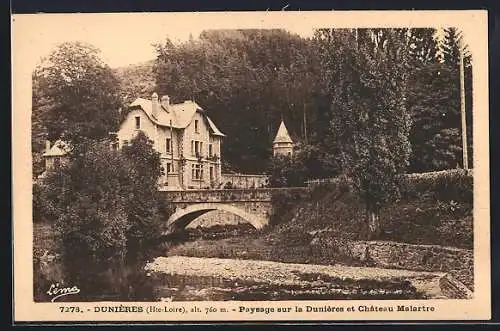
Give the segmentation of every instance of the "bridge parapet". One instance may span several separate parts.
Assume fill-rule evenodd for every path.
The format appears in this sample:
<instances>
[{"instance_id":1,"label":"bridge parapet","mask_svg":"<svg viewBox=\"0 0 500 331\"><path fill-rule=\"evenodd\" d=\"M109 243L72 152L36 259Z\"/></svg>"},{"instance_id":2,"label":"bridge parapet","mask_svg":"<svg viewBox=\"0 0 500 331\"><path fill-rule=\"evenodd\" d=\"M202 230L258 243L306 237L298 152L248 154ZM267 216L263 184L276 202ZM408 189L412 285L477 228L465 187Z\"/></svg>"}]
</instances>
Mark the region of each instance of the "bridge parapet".
<instances>
[{"instance_id":1,"label":"bridge parapet","mask_svg":"<svg viewBox=\"0 0 500 331\"><path fill-rule=\"evenodd\" d=\"M174 203L192 203L215 202L227 203L232 202L270 202L272 197L273 192L283 191L287 191L291 192L295 191L300 192L310 190L310 188L304 187L295 187L293 188L268 188L246 189L229 189L207 190L194 190L172 191L162 191L166 199Z\"/></svg>"}]
</instances>

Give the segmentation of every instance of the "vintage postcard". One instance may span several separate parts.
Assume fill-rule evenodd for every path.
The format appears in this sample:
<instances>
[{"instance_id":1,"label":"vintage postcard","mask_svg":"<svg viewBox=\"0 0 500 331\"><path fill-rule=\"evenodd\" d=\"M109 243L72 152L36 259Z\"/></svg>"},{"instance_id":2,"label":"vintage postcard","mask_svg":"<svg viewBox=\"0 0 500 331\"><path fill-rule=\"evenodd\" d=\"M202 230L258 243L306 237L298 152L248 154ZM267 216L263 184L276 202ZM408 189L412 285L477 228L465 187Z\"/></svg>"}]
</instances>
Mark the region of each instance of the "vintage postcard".
<instances>
[{"instance_id":1,"label":"vintage postcard","mask_svg":"<svg viewBox=\"0 0 500 331\"><path fill-rule=\"evenodd\" d=\"M490 253L487 12L480 10L459 11L251 12L180 13L37 14L12 16L13 116L13 172L14 322L108 321L187 321L490 320Z\"/></svg>"}]
</instances>

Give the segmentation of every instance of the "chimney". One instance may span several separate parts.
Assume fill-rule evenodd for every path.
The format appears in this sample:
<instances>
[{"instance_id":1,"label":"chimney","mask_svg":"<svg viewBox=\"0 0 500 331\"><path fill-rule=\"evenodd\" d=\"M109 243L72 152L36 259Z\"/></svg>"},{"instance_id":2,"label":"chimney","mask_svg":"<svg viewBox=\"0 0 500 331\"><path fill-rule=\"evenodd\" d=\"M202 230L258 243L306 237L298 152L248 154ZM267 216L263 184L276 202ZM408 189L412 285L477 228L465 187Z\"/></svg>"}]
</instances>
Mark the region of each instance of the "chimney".
<instances>
[{"instance_id":1,"label":"chimney","mask_svg":"<svg viewBox=\"0 0 500 331\"><path fill-rule=\"evenodd\" d=\"M165 95L161 97L161 104L164 109L168 112L169 110L170 103L170 99L168 95Z\"/></svg>"},{"instance_id":2,"label":"chimney","mask_svg":"<svg viewBox=\"0 0 500 331\"><path fill-rule=\"evenodd\" d=\"M152 115L156 120L158 117L158 110L159 106L158 95L155 91L152 95Z\"/></svg>"},{"instance_id":3,"label":"chimney","mask_svg":"<svg viewBox=\"0 0 500 331\"><path fill-rule=\"evenodd\" d=\"M50 151L51 145L50 140L46 140L45 143L45 151L48 153Z\"/></svg>"}]
</instances>

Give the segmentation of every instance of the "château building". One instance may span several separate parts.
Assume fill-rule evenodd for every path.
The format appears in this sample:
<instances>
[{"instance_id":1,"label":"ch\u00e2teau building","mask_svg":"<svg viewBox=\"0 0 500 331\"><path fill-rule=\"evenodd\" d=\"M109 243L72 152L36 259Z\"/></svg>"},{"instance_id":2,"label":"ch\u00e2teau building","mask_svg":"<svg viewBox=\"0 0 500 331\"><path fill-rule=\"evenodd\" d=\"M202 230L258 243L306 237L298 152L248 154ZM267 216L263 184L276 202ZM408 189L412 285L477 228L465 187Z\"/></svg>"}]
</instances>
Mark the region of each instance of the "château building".
<instances>
[{"instance_id":1,"label":"ch\u00e2teau building","mask_svg":"<svg viewBox=\"0 0 500 331\"><path fill-rule=\"evenodd\" d=\"M206 111L195 102L189 100L177 104L171 103L169 96L162 96L160 100L154 92L151 99L138 98L130 104L127 115L120 125L117 135L118 143L120 148L130 142L139 131L143 132L154 142L154 147L160 154L162 164L165 174L160 180L160 185L165 189L181 190L186 189L213 188L219 187L222 179L221 168L221 139L225 136L208 116Z\"/></svg>"}]
</instances>

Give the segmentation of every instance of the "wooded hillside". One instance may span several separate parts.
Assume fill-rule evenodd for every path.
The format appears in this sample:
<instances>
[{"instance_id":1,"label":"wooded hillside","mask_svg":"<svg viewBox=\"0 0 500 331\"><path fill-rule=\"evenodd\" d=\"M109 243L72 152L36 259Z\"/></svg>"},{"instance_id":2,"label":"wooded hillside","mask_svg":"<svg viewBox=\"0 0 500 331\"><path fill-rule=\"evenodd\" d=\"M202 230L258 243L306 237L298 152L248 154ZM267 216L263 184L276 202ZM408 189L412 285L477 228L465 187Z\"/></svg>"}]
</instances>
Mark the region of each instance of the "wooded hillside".
<instances>
[{"instance_id":1,"label":"wooded hillside","mask_svg":"<svg viewBox=\"0 0 500 331\"><path fill-rule=\"evenodd\" d=\"M250 173L270 172L271 143L282 118L285 122L292 137L297 144L300 163L293 165L305 172L300 176L311 177L334 176L341 171L338 149L338 112L345 112L347 108L338 106L343 94L354 93L350 88L353 81L365 82L369 73L363 73L360 68L352 68L357 74L347 79L345 62L356 52L339 52L337 41L342 29L317 31L313 38L306 38L281 30L230 30L204 31L199 37L177 45L169 41L156 45L157 60L112 70L118 80L118 93L123 107L137 97L149 97L153 91L171 96L173 103L191 99L203 106L222 131L227 135L222 147L225 171L231 170ZM404 74L410 83L404 89L404 107L410 113L412 121L409 138L411 149L408 172L420 172L455 168L462 165L461 147L458 51L461 33L453 28L444 29L444 38L437 40L435 29L418 29L404 30L398 42L404 43L408 58ZM47 107L45 94L34 74L33 115L33 151L39 156L46 135L47 119L41 119L40 111ZM472 60L465 45L466 102L468 118L469 159L472 160ZM369 77L376 86L384 86L375 82L389 75ZM371 28L369 33L374 36L381 32ZM363 59L352 62L362 65ZM356 107L371 107L368 103Z\"/></svg>"}]
</instances>

